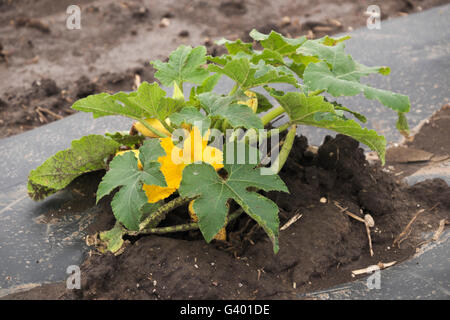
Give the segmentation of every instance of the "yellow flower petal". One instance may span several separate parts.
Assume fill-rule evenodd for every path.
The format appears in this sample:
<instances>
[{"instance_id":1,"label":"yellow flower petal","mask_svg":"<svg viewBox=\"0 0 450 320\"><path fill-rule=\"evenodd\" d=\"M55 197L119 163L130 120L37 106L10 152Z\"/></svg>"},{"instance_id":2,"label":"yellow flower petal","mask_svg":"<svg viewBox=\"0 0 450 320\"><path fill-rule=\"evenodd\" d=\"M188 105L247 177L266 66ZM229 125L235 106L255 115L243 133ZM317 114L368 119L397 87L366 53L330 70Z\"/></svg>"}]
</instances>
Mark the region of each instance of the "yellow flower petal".
<instances>
[{"instance_id":1,"label":"yellow flower petal","mask_svg":"<svg viewBox=\"0 0 450 320\"><path fill-rule=\"evenodd\" d=\"M166 151L166 155L158 158L158 160L161 164L161 171L166 179L167 187L163 187L152 185L144 185L143 189L146 193L149 202L153 203L166 198L175 192L179 188L182 178L182 173L185 166L191 163L203 161L212 165L217 170L223 167L223 156L222 151L213 147L207 146L208 138L202 137L198 126L193 128L183 143L183 150L174 145L170 137L160 139L162 148Z\"/></svg>"},{"instance_id":2,"label":"yellow flower petal","mask_svg":"<svg viewBox=\"0 0 450 320\"><path fill-rule=\"evenodd\" d=\"M160 139L162 148L166 151L166 155L158 158L158 160L161 164L160 169L164 176L166 180L167 187L163 187L154 185L148 185L144 184L143 189L146 193L149 203L154 203L158 201L166 198L175 192L178 188L180 184L182 177L182 172L185 166L185 163L175 164L172 160L172 152L175 148L179 150L173 143L171 137Z\"/></svg>"},{"instance_id":3,"label":"yellow flower petal","mask_svg":"<svg viewBox=\"0 0 450 320\"><path fill-rule=\"evenodd\" d=\"M150 118L145 120L145 122L157 130L169 136L170 136L170 132L164 127L158 119L157 119ZM147 137L153 138L157 138L159 137L147 128L141 123L137 121L134 125L135 129L142 134ZM170 120L166 118L166 123L170 125Z\"/></svg>"},{"instance_id":4,"label":"yellow flower petal","mask_svg":"<svg viewBox=\"0 0 450 320\"><path fill-rule=\"evenodd\" d=\"M213 147L207 146L208 142L209 130L203 138L198 127L193 127L189 136L185 140L183 144L183 159L185 163L204 162L210 164L217 170L223 167L223 156L222 152L218 149Z\"/></svg>"},{"instance_id":5,"label":"yellow flower petal","mask_svg":"<svg viewBox=\"0 0 450 320\"><path fill-rule=\"evenodd\" d=\"M244 92L247 97L251 98L246 101L238 101L238 104L241 104L246 105L251 108L254 113L256 113L258 105L258 101L257 96L254 92L248 90Z\"/></svg>"}]
</instances>

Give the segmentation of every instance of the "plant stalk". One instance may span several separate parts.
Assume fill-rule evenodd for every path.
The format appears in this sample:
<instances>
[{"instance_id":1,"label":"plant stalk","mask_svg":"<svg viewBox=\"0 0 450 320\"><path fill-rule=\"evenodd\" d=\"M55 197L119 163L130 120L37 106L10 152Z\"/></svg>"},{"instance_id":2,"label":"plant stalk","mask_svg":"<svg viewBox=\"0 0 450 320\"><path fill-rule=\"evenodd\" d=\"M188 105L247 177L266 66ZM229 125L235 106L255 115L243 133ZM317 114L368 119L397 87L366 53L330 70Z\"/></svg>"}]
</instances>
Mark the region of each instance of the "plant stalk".
<instances>
[{"instance_id":1,"label":"plant stalk","mask_svg":"<svg viewBox=\"0 0 450 320\"><path fill-rule=\"evenodd\" d=\"M159 209L152 213L145 219L140 223L139 228L139 232L146 228L148 225L154 222L159 222L165 218L165 214L187 203L196 198L178 197L171 201L161 206Z\"/></svg>"},{"instance_id":2,"label":"plant stalk","mask_svg":"<svg viewBox=\"0 0 450 320\"><path fill-rule=\"evenodd\" d=\"M140 231L128 231L126 235L132 236L152 234L162 234L178 232L182 232L199 229L199 225L196 221L195 223L181 224L181 225L165 227L144 229ZM229 215L225 226L238 217L243 213L243 209L239 208L231 214Z\"/></svg>"},{"instance_id":3,"label":"plant stalk","mask_svg":"<svg viewBox=\"0 0 450 320\"><path fill-rule=\"evenodd\" d=\"M229 93L228 95L231 96L236 92L239 87L240 86L236 83L232 89Z\"/></svg>"},{"instance_id":4,"label":"plant stalk","mask_svg":"<svg viewBox=\"0 0 450 320\"><path fill-rule=\"evenodd\" d=\"M266 125L274 119L276 118L285 112L284 108L280 106L274 109L273 109L263 116L262 115L261 120L264 126Z\"/></svg>"},{"instance_id":5,"label":"plant stalk","mask_svg":"<svg viewBox=\"0 0 450 320\"><path fill-rule=\"evenodd\" d=\"M271 168L274 172L278 174L281 170L286 162L290 153L295 139L297 126L294 124L289 130L284 141L282 148L277 158L273 164L272 164Z\"/></svg>"},{"instance_id":6,"label":"plant stalk","mask_svg":"<svg viewBox=\"0 0 450 320\"><path fill-rule=\"evenodd\" d=\"M326 90L322 89L320 90L313 91L308 94L308 96L315 96L320 94Z\"/></svg>"}]
</instances>

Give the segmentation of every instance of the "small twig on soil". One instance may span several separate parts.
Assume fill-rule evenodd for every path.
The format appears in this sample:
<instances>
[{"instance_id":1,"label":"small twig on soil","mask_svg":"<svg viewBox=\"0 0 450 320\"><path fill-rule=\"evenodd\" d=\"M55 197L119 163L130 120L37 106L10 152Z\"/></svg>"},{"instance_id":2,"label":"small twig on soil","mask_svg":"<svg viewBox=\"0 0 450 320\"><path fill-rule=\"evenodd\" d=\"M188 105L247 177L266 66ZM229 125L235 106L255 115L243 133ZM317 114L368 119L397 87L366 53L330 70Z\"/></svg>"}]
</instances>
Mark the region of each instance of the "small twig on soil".
<instances>
[{"instance_id":1,"label":"small twig on soil","mask_svg":"<svg viewBox=\"0 0 450 320\"><path fill-rule=\"evenodd\" d=\"M355 214L354 214L347 210L349 208L345 208L340 205L337 201L334 201L335 206L339 208L340 209L342 213L344 213L357 220L364 223L367 222L362 218L360 217Z\"/></svg>"},{"instance_id":2,"label":"small twig on soil","mask_svg":"<svg viewBox=\"0 0 450 320\"><path fill-rule=\"evenodd\" d=\"M50 115L59 120L64 118L63 117L63 116L57 114L46 108L42 107L37 107L37 110L41 112L44 112Z\"/></svg>"},{"instance_id":3,"label":"small twig on soil","mask_svg":"<svg viewBox=\"0 0 450 320\"><path fill-rule=\"evenodd\" d=\"M258 273L257 278L258 282L259 281L261 276L262 272L264 272L264 269L257 269L257 275Z\"/></svg>"},{"instance_id":4,"label":"small twig on soil","mask_svg":"<svg viewBox=\"0 0 450 320\"><path fill-rule=\"evenodd\" d=\"M381 270L389 267L395 264L396 264L397 261L391 261L393 262L385 263L380 262L376 265L372 265L362 269L353 270L352 272L352 276L353 276L370 273L377 270Z\"/></svg>"},{"instance_id":5,"label":"small twig on soil","mask_svg":"<svg viewBox=\"0 0 450 320\"><path fill-rule=\"evenodd\" d=\"M135 74L134 83L133 89L136 90L138 89L141 83L141 78L139 74Z\"/></svg>"},{"instance_id":6,"label":"small twig on soil","mask_svg":"<svg viewBox=\"0 0 450 320\"><path fill-rule=\"evenodd\" d=\"M366 231L368 238L370 254L372 257L374 254L372 244L371 236L369 226L366 222L365 225Z\"/></svg>"},{"instance_id":7,"label":"small twig on soil","mask_svg":"<svg viewBox=\"0 0 450 320\"><path fill-rule=\"evenodd\" d=\"M442 235L445 228L445 225L448 224L448 220L444 219L440 220L438 229L435 232L431 238L425 241L422 242L417 246L420 247L429 243L433 241L438 241L441 236Z\"/></svg>"},{"instance_id":8,"label":"small twig on soil","mask_svg":"<svg viewBox=\"0 0 450 320\"><path fill-rule=\"evenodd\" d=\"M280 229L280 231L286 230L287 228L297 221L302 217L302 214L298 213L295 215L284 224Z\"/></svg>"},{"instance_id":9,"label":"small twig on soil","mask_svg":"<svg viewBox=\"0 0 450 320\"><path fill-rule=\"evenodd\" d=\"M447 225L447 220L445 219L441 219L443 220L440 220L438 229L437 229L432 238L433 241L438 241L444 230L445 228L446 223Z\"/></svg>"},{"instance_id":10,"label":"small twig on soil","mask_svg":"<svg viewBox=\"0 0 450 320\"><path fill-rule=\"evenodd\" d=\"M36 111L39 117L39 121L42 123L47 123L48 121L43 113L37 108Z\"/></svg>"},{"instance_id":11,"label":"small twig on soil","mask_svg":"<svg viewBox=\"0 0 450 320\"><path fill-rule=\"evenodd\" d=\"M417 219L420 214L426 211L425 209L419 209L409 222L401 233L395 238L393 242L393 246L397 243L399 248L400 244L400 243L407 239L411 231L410 229L415 220ZM428 210L431 211L439 205L439 203L438 203L433 206L433 207Z\"/></svg>"},{"instance_id":12,"label":"small twig on soil","mask_svg":"<svg viewBox=\"0 0 450 320\"><path fill-rule=\"evenodd\" d=\"M335 206L339 208L342 212L359 221L365 224L366 231L368 239L370 255L372 256L374 255L371 237L370 231L370 227L374 227L375 224L373 218L368 214L365 215L365 219L362 218L354 214L347 210L347 208L343 208L337 201L334 201Z\"/></svg>"}]
</instances>

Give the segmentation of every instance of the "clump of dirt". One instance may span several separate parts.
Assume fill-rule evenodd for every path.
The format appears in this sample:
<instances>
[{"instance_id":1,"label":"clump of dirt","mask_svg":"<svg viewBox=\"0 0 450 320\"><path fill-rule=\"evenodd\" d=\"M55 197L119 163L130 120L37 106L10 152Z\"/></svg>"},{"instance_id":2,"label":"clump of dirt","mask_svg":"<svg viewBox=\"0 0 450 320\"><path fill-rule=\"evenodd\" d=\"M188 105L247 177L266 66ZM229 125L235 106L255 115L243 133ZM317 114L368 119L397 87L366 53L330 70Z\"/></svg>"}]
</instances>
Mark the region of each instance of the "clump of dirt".
<instances>
[{"instance_id":1,"label":"clump of dirt","mask_svg":"<svg viewBox=\"0 0 450 320\"><path fill-rule=\"evenodd\" d=\"M280 206L280 227L295 215L302 214L301 218L280 233L280 252L275 256L271 244L264 232L248 217L243 215L227 228L228 242L206 244L197 231L165 236L147 236L132 240L121 255L91 255L82 266L82 289L68 292L50 285L47 294L58 294L57 298L70 299L267 299L273 298L296 299L299 294L352 280L350 271L380 262L402 261L415 252L416 245L423 240L420 234L430 226L437 229L439 219L450 218L449 187L441 179L430 180L411 187L396 181L377 165L369 165L356 141L346 136L337 134L336 138L326 137L324 143L318 149L309 147L305 137L297 137L291 156L280 174L291 194L272 192L265 194ZM368 241L364 225L345 214L335 205L335 201L351 212L361 217L368 212L376 221L372 233L375 256L369 256ZM393 239L399 234L417 211L418 206L426 210L408 238L398 247L392 246ZM189 218L184 207L171 214L172 222L183 223ZM13 298L33 297L36 292L42 294L44 287L13 296Z\"/></svg>"}]
</instances>

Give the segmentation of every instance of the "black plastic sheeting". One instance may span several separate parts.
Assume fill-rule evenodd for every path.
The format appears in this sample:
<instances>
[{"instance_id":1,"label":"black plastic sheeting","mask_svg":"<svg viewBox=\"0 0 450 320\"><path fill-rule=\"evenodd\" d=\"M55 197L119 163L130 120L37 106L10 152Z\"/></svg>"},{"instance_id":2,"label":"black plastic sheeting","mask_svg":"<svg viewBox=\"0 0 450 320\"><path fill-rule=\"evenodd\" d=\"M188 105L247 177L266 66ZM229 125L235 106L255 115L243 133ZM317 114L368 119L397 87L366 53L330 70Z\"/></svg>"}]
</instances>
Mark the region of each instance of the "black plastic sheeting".
<instances>
[{"instance_id":1,"label":"black plastic sheeting","mask_svg":"<svg viewBox=\"0 0 450 320\"><path fill-rule=\"evenodd\" d=\"M41 223L40 217L52 210L56 210L75 197L70 191L62 191L41 202L34 202L26 196L26 183L28 173L56 152L70 146L70 142L87 134L130 129L130 121L122 118L109 117L93 120L91 115L81 113L16 136L0 140L0 296L13 292L14 288L64 280L67 276L66 271L68 266L81 264L88 249L83 242L84 227L94 219L97 208L93 207L83 212L74 212L52 223ZM409 16L388 21L382 21L380 30L359 29L351 33L353 39L347 42L347 50L357 60L368 65L389 65L393 71L389 77L373 76L367 81L375 86L409 95L412 103L412 111L408 116L411 126L417 124L449 101L450 47L450 4ZM321 292L308 295L328 299L414 299L419 298L450 299L450 289L450 243L446 232L439 243L434 245L427 251L409 261L382 271L380 289L368 289L363 279ZM358 97L338 99L346 105L364 113L371 119L367 126L376 129L386 136L388 141L395 142L401 138L395 130L396 114L374 102ZM301 127L301 133L306 135L313 144L320 144L326 132L318 129ZM231 82L223 81L218 86L223 90L231 88Z\"/></svg>"}]
</instances>

